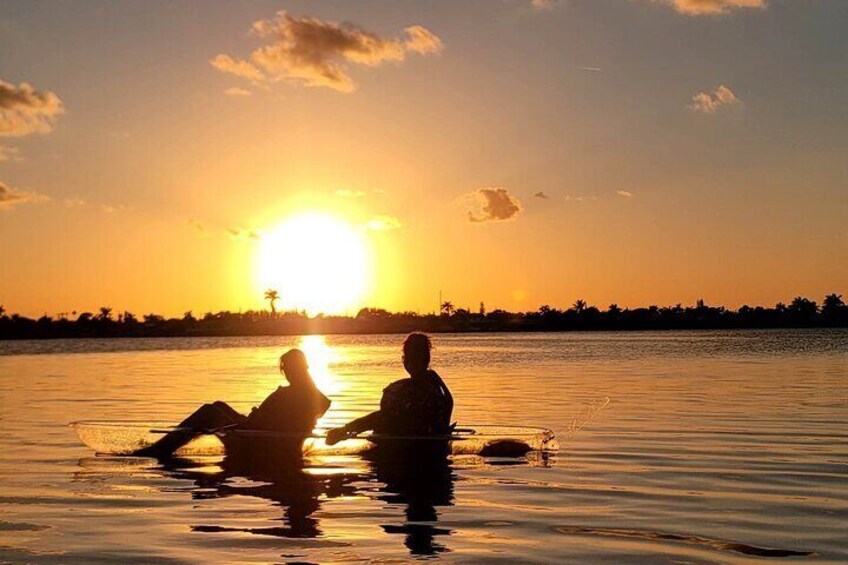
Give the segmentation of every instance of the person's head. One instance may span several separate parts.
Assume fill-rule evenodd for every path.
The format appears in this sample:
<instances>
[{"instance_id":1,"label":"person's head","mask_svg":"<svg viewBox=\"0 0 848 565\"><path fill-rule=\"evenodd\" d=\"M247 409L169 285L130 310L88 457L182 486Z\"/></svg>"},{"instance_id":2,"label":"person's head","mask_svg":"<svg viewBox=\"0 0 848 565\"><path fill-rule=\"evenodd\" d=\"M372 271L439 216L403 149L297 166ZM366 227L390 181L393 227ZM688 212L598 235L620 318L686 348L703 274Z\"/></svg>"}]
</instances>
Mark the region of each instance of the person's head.
<instances>
[{"instance_id":1,"label":"person's head","mask_svg":"<svg viewBox=\"0 0 848 565\"><path fill-rule=\"evenodd\" d=\"M432 346L430 338L426 334L416 332L408 335L403 344L403 363L406 370L412 376L426 371L429 367L431 356L431 350Z\"/></svg>"},{"instance_id":2,"label":"person's head","mask_svg":"<svg viewBox=\"0 0 848 565\"><path fill-rule=\"evenodd\" d=\"M308 363L305 355L300 349L294 348L281 355L279 362L279 367L281 372L292 385L306 384L311 382L311 377L308 371Z\"/></svg>"}]
</instances>

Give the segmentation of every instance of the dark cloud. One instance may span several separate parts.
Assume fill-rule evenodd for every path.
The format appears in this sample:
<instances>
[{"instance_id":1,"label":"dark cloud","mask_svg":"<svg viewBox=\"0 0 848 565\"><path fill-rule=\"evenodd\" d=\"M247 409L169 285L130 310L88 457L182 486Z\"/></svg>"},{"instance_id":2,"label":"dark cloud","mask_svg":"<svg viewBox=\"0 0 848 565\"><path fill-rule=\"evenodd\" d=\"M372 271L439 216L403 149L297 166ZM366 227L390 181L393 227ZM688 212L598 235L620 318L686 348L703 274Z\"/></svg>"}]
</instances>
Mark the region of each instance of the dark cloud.
<instances>
[{"instance_id":1,"label":"dark cloud","mask_svg":"<svg viewBox=\"0 0 848 565\"><path fill-rule=\"evenodd\" d=\"M195 232L198 237L203 238L208 238L212 236L212 235L205 225L199 221L195 219L188 219L187 223Z\"/></svg>"},{"instance_id":2,"label":"dark cloud","mask_svg":"<svg viewBox=\"0 0 848 565\"><path fill-rule=\"evenodd\" d=\"M467 196L470 208L467 212L468 217L471 222L505 221L515 218L521 211L521 203L504 188L481 188Z\"/></svg>"},{"instance_id":3,"label":"dark cloud","mask_svg":"<svg viewBox=\"0 0 848 565\"><path fill-rule=\"evenodd\" d=\"M443 48L442 40L422 26L412 26L405 29L405 37L396 39L386 39L348 23L327 22L311 17L296 18L281 10L274 19L256 21L253 25L254 33L267 42L251 53L248 59L238 59L222 53L211 60L211 64L218 69L250 80L256 83L268 81L273 82L287 80L310 86L326 87L345 92L353 91L356 85L347 72L350 65L376 66L389 61L402 62L409 52L424 55L440 52Z\"/></svg>"},{"instance_id":4,"label":"dark cloud","mask_svg":"<svg viewBox=\"0 0 848 565\"><path fill-rule=\"evenodd\" d=\"M541 191L534 194L535 199L536 198L543 199L547 199L549 198L547 194Z\"/></svg>"},{"instance_id":5,"label":"dark cloud","mask_svg":"<svg viewBox=\"0 0 848 565\"><path fill-rule=\"evenodd\" d=\"M4 183L0 181L0 209L12 207L21 204L49 200L47 196L39 193L22 191L10 187Z\"/></svg>"},{"instance_id":6,"label":"dark cloud","mask_svg":"<svg viewBox=\"0 0 848 565\"><path fill-rule=\"evenodd\" d=\"M0 136L15 137L22 136L37 132L47 132L51 131L54 119L64 112L63 104L57 95L49 91L37 91L29 83L23 83L16 85L0 80Z\"/></svg>"},{"instance_id":7,"label":"dark cloud","mask_svg":"<svg viewBox=\"0 0 848 565\"><path fill-rule=\"evenodd\" d=\"M262 234L258 231L252 229L237 227L232 227L227 229L227 232L232 239L247 239L256 240L260 239Z\"/></svg>"}]
</instances>

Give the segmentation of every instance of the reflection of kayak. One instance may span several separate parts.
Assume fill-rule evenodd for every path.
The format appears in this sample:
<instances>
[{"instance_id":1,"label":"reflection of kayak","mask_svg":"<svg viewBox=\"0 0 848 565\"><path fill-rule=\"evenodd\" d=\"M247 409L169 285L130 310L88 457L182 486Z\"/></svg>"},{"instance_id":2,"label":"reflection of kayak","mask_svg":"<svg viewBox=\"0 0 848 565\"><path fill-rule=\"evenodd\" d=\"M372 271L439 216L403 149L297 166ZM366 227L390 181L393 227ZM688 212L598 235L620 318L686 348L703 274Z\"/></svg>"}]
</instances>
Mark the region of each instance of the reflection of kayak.
<instances>
[{"instance_id":1,"label":"reflection of kayak","mask_svg":"<svg viewBox=\"0 0 848 565\"><path fill-rule=\"evenodd\" d=\"M287 434L267 431L231 429L217 432L209 431L203 433L179 450L177 454L216 454L235 452L274 452L299 450L305 454L349 454L362 453L375 446L395 448L424 449L441 445L450 454L500 455L509 456L523 455L530 451L557 451L558 445L552 432L542 428L484 425L466 425L449 435L416 437L408 436L390 436L379 434L364 435L345 440L334 446L328 446L321 435ZM153 422L81 421L70 424L85 445L101 454L129 455L152 445L165 434L179 429L165 424Z\"/></svg>"}]
</instances>

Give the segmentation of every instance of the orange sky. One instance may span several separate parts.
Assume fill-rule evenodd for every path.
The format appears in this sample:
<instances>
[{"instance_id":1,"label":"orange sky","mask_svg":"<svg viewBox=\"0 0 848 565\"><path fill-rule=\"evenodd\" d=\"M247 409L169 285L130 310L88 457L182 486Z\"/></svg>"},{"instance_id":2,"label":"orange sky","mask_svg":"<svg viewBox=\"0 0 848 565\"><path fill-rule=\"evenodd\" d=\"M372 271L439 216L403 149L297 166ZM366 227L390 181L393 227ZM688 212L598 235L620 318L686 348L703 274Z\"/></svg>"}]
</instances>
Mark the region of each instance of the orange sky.
<instances>
[{"instance_id":1,"label":"orange sky","mask_svg":"<svg viewBox=\"0 0 848 565\"><path fill-rule=\"evenodd\" d=\"M275 259L259 248L280 223L309 211L332 216L363 242L369 259L366 273L326 271L322 294L340 293L362 278L363 292L336 311L354 313L361 305L428 312L436 308L439 290L457 306L532 310L543 304L565 307L579 297L599 306L692 303L699 298L731 306L784 302L801 293L819 301L826 292L848 293L848 111L848 40L840 23L848 21L845 2L666 1L514 2L408 3L285 2L253 2L207 5L205 10L168 3L108 5L3 2L0 15L0 301L7 310L33 315L99 308L170 314L265 307L260 271Z\"/></svg>"}]
</instances>

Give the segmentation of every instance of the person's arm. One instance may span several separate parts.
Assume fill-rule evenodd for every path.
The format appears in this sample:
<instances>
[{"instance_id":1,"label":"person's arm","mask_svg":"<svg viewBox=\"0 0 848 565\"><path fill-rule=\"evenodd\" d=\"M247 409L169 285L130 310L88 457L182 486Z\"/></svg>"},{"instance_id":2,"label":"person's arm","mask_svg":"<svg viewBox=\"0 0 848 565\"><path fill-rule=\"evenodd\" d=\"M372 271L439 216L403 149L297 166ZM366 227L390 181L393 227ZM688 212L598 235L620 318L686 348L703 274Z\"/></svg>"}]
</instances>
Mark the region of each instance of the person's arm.
<instances>
[{"instance_id":1,"label":"person's arm","mask_svg":"<svg viewBox=\"0 0 848 565\"><path fill-rule=\"evenodd\" d=\"M441 377L436 371L431 371L432 374L445 397L451 414L453 410L454 404L453 397L449 389L446 384Z\"/></svg>"},{"instance_id":2,"label":"person's arm","mask_svg":"<svg viewBox=\"0 0 848 565\"><path fill-rule=\"evenodd\" d=\"M341 427L332 429L328 431L326 441L327 445L332 445L351 436L367 431L375 429L379 423L382 413L378 410L367 415L356 419Z\"/></svg>"},{"instance_id":3,"label":"person's arm","mask_svg":"<svg viewBox=\"0 0 848 565\"><path fill-rule=\"evenodd\" d=\"M253 407L251 411L244 420L242 426L247 429L269 429L273 428L273 422L275 414L278 410L276 405L278 402L279 388L264 399L262 403L257 407Z\"/></svg>"}]
</instances>

